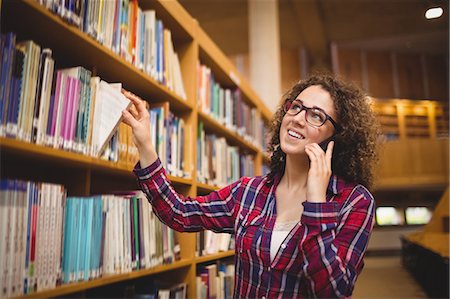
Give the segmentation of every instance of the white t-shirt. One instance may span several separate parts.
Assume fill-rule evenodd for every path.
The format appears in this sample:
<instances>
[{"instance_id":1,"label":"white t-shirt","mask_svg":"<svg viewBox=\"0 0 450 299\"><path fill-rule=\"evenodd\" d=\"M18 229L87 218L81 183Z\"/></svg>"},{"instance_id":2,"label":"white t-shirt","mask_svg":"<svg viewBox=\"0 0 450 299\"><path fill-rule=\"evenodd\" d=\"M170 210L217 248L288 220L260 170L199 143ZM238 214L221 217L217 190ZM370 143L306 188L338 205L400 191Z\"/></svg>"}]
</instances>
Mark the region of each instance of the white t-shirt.
<instances>
[{"instance_id":1,"label":"white t-shirt","mask_svg":"<svg viewBox=\"0 0 450 299\"><path fill-rule=\"evenodd\" d=\"M275 222L274 228L272 232L270 250L270 257L272 262L274 259L281 245L282 246L286 246L283 242L289 233L292 229L298 222L298 220L293 220L295 221L281 222Z\"/></svg>"}]
</instances>

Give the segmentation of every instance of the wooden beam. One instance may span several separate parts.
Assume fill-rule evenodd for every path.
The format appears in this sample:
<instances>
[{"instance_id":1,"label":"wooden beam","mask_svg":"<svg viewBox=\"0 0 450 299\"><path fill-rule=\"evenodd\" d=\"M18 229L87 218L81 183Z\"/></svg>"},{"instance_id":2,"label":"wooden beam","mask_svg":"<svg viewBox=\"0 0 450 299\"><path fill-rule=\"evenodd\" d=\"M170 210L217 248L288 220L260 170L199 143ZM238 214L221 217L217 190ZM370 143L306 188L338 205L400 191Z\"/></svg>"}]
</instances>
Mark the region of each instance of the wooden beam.
<instances>
[{"instance_id":1,"label":"wooden beam","mask_svg":"<svg viewBox=\"0 0 450 299\"><path fill-rule=\"evenodd\" d=\"M305 46L311 58L310 65L311 63L311 70L318 70L322 69L331 70L331 63L330 56L329 41L327 40L324 22L321 16L319 4L317 0L290 0L291 2L298 28L296 28L301 34Z\"/></svg>"}]
</instances>

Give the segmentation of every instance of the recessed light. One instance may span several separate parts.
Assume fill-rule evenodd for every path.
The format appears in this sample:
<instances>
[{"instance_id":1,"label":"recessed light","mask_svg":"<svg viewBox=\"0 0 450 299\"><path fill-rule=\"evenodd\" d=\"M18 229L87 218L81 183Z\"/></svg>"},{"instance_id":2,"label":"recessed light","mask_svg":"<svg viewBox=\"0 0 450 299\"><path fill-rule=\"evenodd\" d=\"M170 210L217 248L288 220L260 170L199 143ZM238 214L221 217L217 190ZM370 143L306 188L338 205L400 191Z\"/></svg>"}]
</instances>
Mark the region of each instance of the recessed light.
<instances>
[{"instance_id":1,"label":"recessed light","mask_svg":"<svg viewBox=\"0 0 450 299\"><path fill-rule=\"evenodd\" d=\"M443 9L440 7L433 7L435 8L431 8L426 11L425 16L427 19L431 19L438 18L443 15Z\"/></svg>"}]
</instances>

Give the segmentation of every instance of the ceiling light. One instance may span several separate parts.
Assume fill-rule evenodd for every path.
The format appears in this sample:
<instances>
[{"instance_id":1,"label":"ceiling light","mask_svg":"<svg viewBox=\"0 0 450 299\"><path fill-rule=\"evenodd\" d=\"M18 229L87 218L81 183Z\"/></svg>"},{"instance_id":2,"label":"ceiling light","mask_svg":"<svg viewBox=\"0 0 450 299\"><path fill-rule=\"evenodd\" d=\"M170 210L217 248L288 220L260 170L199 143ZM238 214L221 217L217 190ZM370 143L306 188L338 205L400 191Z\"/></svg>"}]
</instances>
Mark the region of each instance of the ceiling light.
<instances>
[{"instance_id":1,"label":"ceiling light","mask_svg":"<svg viewBox=\"0 0 450 299\"><path fill-rule=\"evenodd\" d=\"M440 7L434 7L436 8L431 8L426 11L425 16L427 19L431 19L438 18L443 15L443 9Z\"/></svg>"}]
</instances>

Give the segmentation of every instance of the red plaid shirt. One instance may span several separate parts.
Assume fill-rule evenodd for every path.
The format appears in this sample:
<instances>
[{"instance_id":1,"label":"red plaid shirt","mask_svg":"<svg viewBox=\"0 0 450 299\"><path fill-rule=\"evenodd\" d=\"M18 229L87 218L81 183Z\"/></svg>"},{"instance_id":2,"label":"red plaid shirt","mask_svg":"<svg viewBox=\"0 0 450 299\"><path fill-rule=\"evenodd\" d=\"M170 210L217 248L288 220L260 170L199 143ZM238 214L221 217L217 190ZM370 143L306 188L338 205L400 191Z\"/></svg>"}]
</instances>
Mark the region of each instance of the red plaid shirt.
<instances>
[{"instance_id":1,"label":"red plaid shirt","mask_svg":"<svg viewBox=\"0 0 450 299\"><path fill-rule=\"evenodd\" d=\"M346 297L351 295L358 275L363 267L363 257L374 222L374 199L368 190L361 185L349 184L332 175L328 188L327 202L321 203L303 202L304 210L300 220L284 240L272 262L270 258L270 240L276 217L275 191L280 178L270 182L266 176L250 178L246 177L220 190L213 192L206 196L185 197L174 190L159 159L155 163L142 170L138 164L134 170L140 186L147 196L160 220L175 230L186 232L194 232L206 229L218 232L234 233L236 241L236 272L234 298L265 298Z\"/></svg>"}]
</instances>

